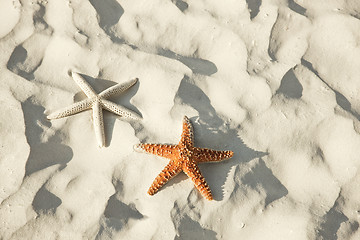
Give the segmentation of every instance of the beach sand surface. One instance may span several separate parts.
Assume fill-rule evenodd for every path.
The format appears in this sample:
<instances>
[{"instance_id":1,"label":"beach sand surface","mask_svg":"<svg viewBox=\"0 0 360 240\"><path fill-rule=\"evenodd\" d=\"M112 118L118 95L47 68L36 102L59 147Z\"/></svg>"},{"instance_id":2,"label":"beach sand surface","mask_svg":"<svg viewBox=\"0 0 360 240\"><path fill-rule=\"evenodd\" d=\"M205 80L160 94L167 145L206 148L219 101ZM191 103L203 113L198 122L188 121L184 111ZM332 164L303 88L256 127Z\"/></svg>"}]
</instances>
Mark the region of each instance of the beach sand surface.
<instances>
[{"instance_id":1,"label":"beach sand surface","mask_svg":"<svg viewBox=\"0 0 360 240\"><path fill-rule=\"evenodd\" d=\"M0 0L0 239L98 239L188 239L349 240L360 239L360 2L356 0L248 0L244 1L186 0L36 0ZM209 202L196 189L184 172L173 178L153 196L148 196L147 191L154 179L167 164L169 159L136 152L132 146L141 143L177 144L180 140L184 115L189 117L194 129L195 146L235 152L232 158L221 162L198 164L211 190L215 200ZM46 119L50 113L87 98L69 74L70 70L79 72L97 94L116 84L139 78L138 82L128 90L109 99L140 115L142 120L132 120L104 111L105 147L98 148L91 109L56 121Z\"/></svg>"}]
</instances>

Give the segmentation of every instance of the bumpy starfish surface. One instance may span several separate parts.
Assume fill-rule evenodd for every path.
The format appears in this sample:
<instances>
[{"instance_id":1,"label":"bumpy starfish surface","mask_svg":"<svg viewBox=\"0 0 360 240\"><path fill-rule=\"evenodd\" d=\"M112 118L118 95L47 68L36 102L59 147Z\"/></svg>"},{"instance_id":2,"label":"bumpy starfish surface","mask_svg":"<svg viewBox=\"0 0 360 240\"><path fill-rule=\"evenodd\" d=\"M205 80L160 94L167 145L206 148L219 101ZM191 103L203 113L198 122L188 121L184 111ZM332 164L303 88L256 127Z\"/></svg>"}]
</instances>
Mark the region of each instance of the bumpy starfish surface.
<instances>
[{"instance_id":1,"label":"bumpy starfish surface","mask_svg":"<svg viewBox=\"0 0 360 240\"><path fill-rule=\"evenodd\" d=\"M134 112L120 105L114 103L106 99L115 94L123 92L133 86L137 82L137 78L125 83L120 83L106 89L99 94L97 94L89 84L85 80L81 75L75 72L71 71L71 75L74 80L88 98L56 111L47 116L48 119L56 119L66 117L80 112L92 108L93 112L93 122L95 134L98 142L99 147L105 146L105 139L103 117L102 109L105 109L118 115L125 118L140 119L141 117Z\"/></svg>"},{"instance_id":2,"label":"bumpy starfish surface","mask_svg":"<svg viewBox=\"0 0 360 240\"><path fill-rule=\"evenodd\" d=\"M185 115L183 122L183 129L180 141L178 145L148 144L140 144L133 146L136 151L149 153L170 159L169 163L155 179L148 191L148 194L153 195L169 180L182 171L194 182L195 186L206 199L211 200L213 199L210 189L199 169L198 163L207 162L217 162L233 157L233 151L220 151L204 148L194 147L194 141L192 125L189 119Z\"/></svg>"}]
</instances>

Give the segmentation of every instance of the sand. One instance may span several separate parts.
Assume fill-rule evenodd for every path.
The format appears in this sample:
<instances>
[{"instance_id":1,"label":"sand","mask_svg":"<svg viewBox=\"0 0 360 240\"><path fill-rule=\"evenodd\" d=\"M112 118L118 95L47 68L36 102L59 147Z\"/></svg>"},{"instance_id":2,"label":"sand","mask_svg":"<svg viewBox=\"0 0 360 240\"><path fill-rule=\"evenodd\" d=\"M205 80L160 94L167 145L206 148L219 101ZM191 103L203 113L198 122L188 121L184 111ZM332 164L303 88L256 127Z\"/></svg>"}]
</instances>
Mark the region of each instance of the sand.
<instances>
[{"instance_id":1,"label":"sand","mask_svg":"<svg viewBox=\"0 0 360 240\"><path fill-rule=\"evenodd\" d=\"M148 1L140 0L70 0L1 0L0 5L0 223L0 239L238 239L301 240L308 239L351 240L360 239L360 99L360 3L356 0L255 0L237 1L161 0ZM192 182L182 173L172 179L153 197L146 193L153 180L167 163L167 159L134 151L133 146L139 143L178 143L181 134L182 120L186 114L195 128L195 146L234 151L232 159L212 164L201 164L200 168L212 191L215 200L209 202L195 189ZM56 110L86 98L68 73L69 69L77 69L96 92L137 77L139 82L126 92L110 99L141 115L143 120L128 120L108 112L104 113L106 147L98 148L90 110L65 118L49 121L46 116Z\"/></svg>"}]
</instances>

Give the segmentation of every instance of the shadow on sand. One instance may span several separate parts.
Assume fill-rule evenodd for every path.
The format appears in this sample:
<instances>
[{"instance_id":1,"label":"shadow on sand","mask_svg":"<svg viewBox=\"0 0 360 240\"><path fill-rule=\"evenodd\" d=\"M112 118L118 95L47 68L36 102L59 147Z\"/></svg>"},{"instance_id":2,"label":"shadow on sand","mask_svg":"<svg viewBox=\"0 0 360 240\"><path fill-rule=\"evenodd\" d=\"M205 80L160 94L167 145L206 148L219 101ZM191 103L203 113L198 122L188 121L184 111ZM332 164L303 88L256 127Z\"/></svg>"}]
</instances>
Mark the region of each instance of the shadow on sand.
<instances>
[{"instance_id":1,"label":"shadow on sand","mask_svg":"<svg viewBox=\"0 0 360 240\"><path fill-rule=\"evenodd\" d=\"M358 120L360 121L360 114L353 109L349 100L342 94L327 83L319 74L317 70L313 67L312 63L311 63L303 58L301 60L301 64L316 75L325 85L335 93L335 96L337 104L343 109L352 115Z\"/></svg>"},{"instance_id":2,"label":"shadow on sand","mask_svg":"<svg viewBox=\"0 0 360 240\"><path fill-rule=\"evenodd\" d=\"M254 150L246 146L238 134L238 130L230 128L226 122L220 118L211 104L210 100L202 90L190 81L189 77L185 76L182 81L174 100L178 104L183 104L188 105L195 109L199 113L199 117L195 117L191 118L195 134L195 146L200 147L205 147L220 150L230 150L234 151L234 157L228 160L221 162L210 164L205 163L200 165L201 170L212 191L215 200L219 200L223 199L222 188L231 169L241 163L248 162L256 158L260 158L259 162L249 174L243 177L243 183L251 187L252 189L257 190L259 183L267 193L266 204L287 194L287 190L273 174L261 159L267 153Z\"/></svg>"},{"instance_id":3,"label":"shadow on sand","mask_svg":"<svg viewBox=\"0 0 360 240\"><path fill-rule=\"evenodd\" d=\"M98 21L99 25L110 38L114 43L121 44L125 44L133 49L149 53L148 51L142 48L128 42L124 39L116 34L115 26L119 21L121 17L124 13L124 10L119 3L114 0L108 0L102 1L90 0L90 2L96 11L98 15ZM157 48L155 53L150 51L150 54L154 54L179 61L188 67L192 70L194 74L200 74L209 76L217 72L217 66L212 62L204 59L188 56L184 56L180 54L175 53L170 50L162 48ZM185 11L188 6L186 2L179 0L174 1L174 3L181 11Z\"/></svg>"},{"instance_id":4,"label":"shadow on sand","mask_svg":"<svg viewBox=\"0 0 360 240\"><path fill-rule=\"evenodd\" d=\"M187 215L183 215L181 212L180 208L177 203L176 201L173 208L170 213L172 221L176 230L177 234L174 239L177 240L188 239L193 240L216 240L216 232L213 231L209 229L204 228L197 222L192 219Z\"/></svg>"},{"instance_id":5,"label":"shadow on sand","mask_svg":"<svg viewBox=\"0 0 360 240\"><path fill-rule=\"evenodd\" d=\"M112 234L112 228L118 232L122 230L128 224L129 220L133 219L138 220L142 219L147 216L145 216L138 211L135 204L131 203L127 204L118 199L123 190L123 184L120 180L116 180L113 184L116 191L109 199L105 208L104 213L99 223L100 227L95 239L103 239L104 236L108 236L110 240L113 238Z\"/></svg>"},{"instance_id":6,"label":"shadow on sand","mask_svg":"<svg viewBox=\"0 0 360 240\"><path fill-rule=\"evenodd\" d=\"M31 97L21 104L24 115L25 123L25 133L30 149L30 153L25 168L25 178L36 172L37 172L54 165L59 165L59 169L65 168L67 163L72 159L73 153L71 148L61 143L61 138L60 133L56 133L45 142L42 139L45 128L50 128L51 124L45 117L44 112L45 109L34 102ZM34 210L37 214L46 213L54 213L62 201L56 196L47 190L44 184L36 194L32 204Z\"/></svg>"},{"instance_id":7,"label":"shadow on sand","mask_svg":"<svg viewBox=\"0 0 360 240\"><path fill-rule=\"evenodd\" d=\"M257 16L260 10L260 7L262 3L262 0L246 0L247 5L250 13L250 18L251 20Z\"/></svg>"},{"instance_id":8,"label":"shadow on sand","mask_svg":"<svg viewBox=\"0 0 360 240\"><path fill-rule=\"evenodd\" d=\"M47 142L42 142L42 136L44 133L44 128L50 128L51 124L46 118L44 114L44 108L34 103L31 97L21 104L24 115L26 129L25 130L27 141L30 146L30 152L29 157L26 164L25 171L25 176L28 176L35 172L39 171L53 165L60 164L63 168L72 158L73 154L71 148L61 143L61 137L59 133L55 133L55 135L49 138Z\"/></svg>"}]
</instances>

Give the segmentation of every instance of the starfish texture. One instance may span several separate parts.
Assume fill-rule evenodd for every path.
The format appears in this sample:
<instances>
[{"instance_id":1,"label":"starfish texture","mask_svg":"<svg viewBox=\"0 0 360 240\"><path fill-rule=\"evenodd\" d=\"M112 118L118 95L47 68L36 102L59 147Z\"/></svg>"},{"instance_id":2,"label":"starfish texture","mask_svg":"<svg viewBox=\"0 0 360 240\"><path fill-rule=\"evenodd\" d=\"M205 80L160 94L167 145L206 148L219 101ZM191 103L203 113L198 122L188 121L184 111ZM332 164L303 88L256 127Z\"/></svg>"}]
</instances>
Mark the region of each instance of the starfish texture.
<instances>
[{"instance_id":1,"label":"starfish texture","mask_svg":"<svg viewBox=\"0 0 360 240\"><path fill-rule=\"evenodd\" d=\"M47 116L48 119L56 119L66 117L92 108L93 112L93 121L95 134L98 142L99 147L105 146L105 139L103 117L102 109L105 109L118 115L125 118L140 119L141 117L136 113L120 105L114 103L106 99L115 94L123 92L133 86L138 80L137 78L124 83L120 83L106 89L99 94L97 94L89 84L85 80L80 74L75 72L71 71L71 75L74 80L88 98L56 111Z\"/></svg>"},{"instance_id":2,"label":"starfish texture","mask_svg":"<svg viewBox=\"0 0 360 240\"><path fill-rule=\"evenodd\" d=\"M134 146L135 150L141 152L145 152L170 159L170 161L162 171L155 179L149 189L147 194L153 195L169 180L182 171L194 182L195 186L206 199L213 200L210 188L202 175L198 166L198 163L207 162L216 162L231 158L233 155L233 151L220 151L204 148L194 147L194 139L192 126L190 121L185 115L183 122L183 129L180 141L178 145L150 144L139 144Z\"/></svg>"}]
</instances>

